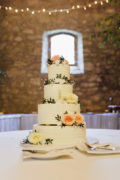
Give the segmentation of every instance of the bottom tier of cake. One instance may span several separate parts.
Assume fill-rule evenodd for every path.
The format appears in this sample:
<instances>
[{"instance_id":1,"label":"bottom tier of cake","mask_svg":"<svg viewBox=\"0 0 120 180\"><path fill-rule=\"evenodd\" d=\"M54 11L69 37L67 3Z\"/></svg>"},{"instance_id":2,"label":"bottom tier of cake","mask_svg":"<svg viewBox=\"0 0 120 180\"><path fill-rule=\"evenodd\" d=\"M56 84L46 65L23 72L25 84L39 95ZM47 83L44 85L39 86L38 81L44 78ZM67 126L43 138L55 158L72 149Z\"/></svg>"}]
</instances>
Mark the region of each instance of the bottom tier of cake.
<instances>
[{"instance_id":1,"label":"bottom tier of cake","mask_svg":"<svg viewBox=\"0 0 120 180\"><path fill-rule=\"evenodd\" d=\"M77 143L79 141L86 142L86 126L84 123L84 127L76 126L67 126L63 127L59 126L52 126L38 125L38 124L33 126L33 131L39 132L40 133L44 136L46 137L44 138L49 138L53 140L53 144L56 145L73 145Z\"/></svg>"}]
</instances>

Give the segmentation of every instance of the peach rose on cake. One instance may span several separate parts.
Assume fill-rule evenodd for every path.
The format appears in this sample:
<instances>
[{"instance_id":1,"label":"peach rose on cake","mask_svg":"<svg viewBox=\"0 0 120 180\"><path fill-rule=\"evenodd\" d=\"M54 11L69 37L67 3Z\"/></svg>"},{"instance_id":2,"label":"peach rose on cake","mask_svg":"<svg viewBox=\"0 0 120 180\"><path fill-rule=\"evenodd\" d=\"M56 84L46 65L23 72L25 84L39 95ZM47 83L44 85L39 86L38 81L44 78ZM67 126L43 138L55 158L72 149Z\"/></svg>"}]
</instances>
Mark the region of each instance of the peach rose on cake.
<instances>
[{"instance_id":1,"label":"peach rose on cake","mask_svg":"<svg viewBox=\"0 0 120 180\"><path fill-rule=\"evenodd\" d=\"M66 114L64 115L63 115L62 119L61 119L63 124L68 125L68 126L73 125L73 124L75 121L75 120L73 116L74 115Z\"/></svg>"},{"instance_id":2,"label":"peach rose on cake","mask_svg":"<svg viewBox=\"0 0 120 180\"><path fill-rule=\"evenodd\" d=\"M69 64L67 60L62 57L58 56L60 55L56 55L52 57L51 60L53 64L60 64L60 60L64 60L63 61L63 64ZM63 58L64 59L62 59L62 58Z\"/></svg>"},{"instance_id":3,"label":"peach rose on cake","mask_svg":"<svg viewBox=\"0 0 120 180\"><path fill-rule=\"evenodd\" d=\"M32 144L37 144L42 143L43 137L41 134L36 132L31 132L33 133L30 133L28 137L28 141Z\"/></svg>"},{"instance_id":4,"label":"peach rose on cake","mask_svg":"<svg viewBox=\"0 0 120 180\"><path fill-rule=\"evenodd\" d=\"M52 63L55 63L56 60L60 60L60 56L58 55L54 56L51 58Z\"/></svg>"},{"instance_id":5,"label":"peach rose on cake","mask_svg":"<svg viewBox=\"0 0 120 180\"><path fill-rule=\"evenodd\" d=\"M84 118L83 115L79 114L75 114L74 117L75 123L79 125L80 124L84 122Z\"/></svg>"}]
</instances>

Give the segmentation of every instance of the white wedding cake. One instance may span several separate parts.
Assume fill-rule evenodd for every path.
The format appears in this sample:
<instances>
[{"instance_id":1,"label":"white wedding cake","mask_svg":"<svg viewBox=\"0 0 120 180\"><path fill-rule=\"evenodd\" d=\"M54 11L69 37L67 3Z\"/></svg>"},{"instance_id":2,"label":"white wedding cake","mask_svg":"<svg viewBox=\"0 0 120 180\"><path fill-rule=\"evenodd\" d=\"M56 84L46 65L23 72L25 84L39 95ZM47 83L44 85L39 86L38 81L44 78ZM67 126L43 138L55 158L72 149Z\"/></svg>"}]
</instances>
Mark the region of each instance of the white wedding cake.
<instances>
[{"instance_id":1,"label":"white wedding cake","mask_svg":"<svg viewBox=\"0 0 120 180\"><path fill-rule=\"evenodd\" d=\"M73 83L70 79L70 67L67 60L66 61L63 57L57 56L55 56L50 59L48 59L48 78L44 83L44 94L43 103L38 105L38 124L34 125L32 133L29 134L28 138L28 142L32 144L46 144L61 145L76 144L77 141L81 141L85 142L86 140L86 124L84 120L84 118L80 113L80 105L78 102L78 96L76 96L73 92Z\"/></svg>"}]
</instances>

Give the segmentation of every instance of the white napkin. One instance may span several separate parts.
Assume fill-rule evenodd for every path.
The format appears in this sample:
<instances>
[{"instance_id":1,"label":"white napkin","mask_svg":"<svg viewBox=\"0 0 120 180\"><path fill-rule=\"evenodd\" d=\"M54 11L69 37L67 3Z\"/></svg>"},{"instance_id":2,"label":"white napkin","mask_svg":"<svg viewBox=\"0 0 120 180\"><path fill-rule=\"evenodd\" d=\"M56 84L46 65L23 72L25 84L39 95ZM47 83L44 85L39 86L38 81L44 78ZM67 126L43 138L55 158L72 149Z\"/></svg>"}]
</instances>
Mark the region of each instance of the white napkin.
<instances>
[{"instance_id":1,"label":"white napkin","mask_svg":"<svg viewBox=\"0 0 120 180\"><path fill-rule=\"evenodd\" d=\"M104 148L98 148L103 144L96 143L98 144L94 144L97 148L93 150L87 146L84 142L77 142L77 144L75 145L61 145L56 146L52 145L42 145L44 146L39 145L23 144L21 144L22 149L23 153L23 159L33 158L35 159L48 160L62 158L72 158L74 157L75 149L80 152L84 152L88 154L104 155L105 154L120 154L120 146L114 145L116 144L109 143L109 146L103 149ZM113 147L113 151L112 149Z\"/></svg>"},{"instance_id":2,"label":"white napkin","mask_svg":"<svg viewBox=\"0 0 120 180\"><path fill-rule=\"evenodd\" d=\"M93 150L90 148L85 144L80 145L82 144L80 143L81 144L77 143L76 148L81 152L85 152L89 154L94 154L98 155L96 154L100 155L104 154L102 155L107 154L105 155L110 154L120 154L120 146L115 145L115 144L110 143L106 143L110 145L107 147L99 147L103 144L95 144L96 148L96 149Z\"/></svg>"}]
</instances>

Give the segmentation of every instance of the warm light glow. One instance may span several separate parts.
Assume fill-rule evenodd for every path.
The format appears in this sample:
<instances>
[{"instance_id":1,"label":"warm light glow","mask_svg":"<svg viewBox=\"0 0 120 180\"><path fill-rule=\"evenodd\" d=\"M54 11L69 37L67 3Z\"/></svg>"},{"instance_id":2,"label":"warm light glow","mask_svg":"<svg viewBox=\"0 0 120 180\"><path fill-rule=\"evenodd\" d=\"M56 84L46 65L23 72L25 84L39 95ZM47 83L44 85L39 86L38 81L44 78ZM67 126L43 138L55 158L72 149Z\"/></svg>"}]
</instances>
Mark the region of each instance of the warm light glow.
<instances>
[{"instance_id":1,"label":"warm light glow","mask_svg":"<svg viewBox=\"0 0 120 180\"><path fill-rule=\"evenodd\" d=\"M15 12L18 13L18 9L15 9Z\"/></svg>"},{"instance_id":2,"label":"warm light glow","mask_svg":"<svg viewBox=\"0 0 120 180\"><path fill-rule=\"evenodd\" d=\"M4 6L0 5L0 11L2 8L7 11L8 10L13 10L14 13L18 13L25 12L26 14L26 10L28 13L28 11L32 14L41 13L45 13L45 12L49 14L50 15L56 13L62 13L60 12L71 13L69 12L73 10L82 9L87 10L88 6L90 9L91 7L96 8L94 7L98 5L97 4L101 5L102 6L105 4L103 3L107 3L107 4L111 2L108 0L103 0L97 1L99 0L94 0L94 1L90 3L86 3L85 5L81 4L82 5L77 4L79 5L73 5L73 6L69 8L57 9L55 8L51 9L47 9L43 8L42 10L37 9L39 10L34 10L34 9L32 10L29 8L28 7L23 9L18 9L11 7Z\"/></svg>"},{"instance_id":3,"label":"warm light glow","mask_svg":"<svg viewBox=\"0 0 120 180\"><path fill-rule=\"evenodd\" d=\"M30 12L33 14L35 14L35 11Z\"/></svg>"},{"instance_id":4,"label":"warm light glow","mask_svg":"<svg viewBox=\"0 0 120 180\"><path fill-rule=\"evenodd\" d=\"M27 8L26 7L26 11L29 11L31 9Z\"/></svg>"},{"instance_id":5,"label":"warm light glow","mask_svg":"<svg viewBox=\"0 0 120 180\"><path fill-rule=\"evenodd\" d=\"M12 7L9 7L9 10L12 10Z\"/></svg>"},{"instance_id":6,"label":"warm light glow","mask_svg":"<svg viewBox=\"0 0 120 180\"><path fill-rule=\"evenodd\" d=\"M80 8L80 5L77 5L77 8Z\"/></svg>"},{"instance_id":7,"label":"warm light glow","mask_svg":"<svg viewBox=\"0 0 120 180\"><path fill-rule=\"evenodd\" d=\"M43 12L47 11L45 10L47 9L42 9Z\"/></svg>"},{"instance_id":8,"label":"warm light glow","mask_svg":"<svg viewBox=\"0 0 120 180\"><path fill-rule=\"evenodd\" d=\"M99 2L95 1L94 0L94 4L97 4Z\"/></svg>"},{"instance_id":9,"label":"warm light glow","mask_svg":"<svg viewBox=\"0 0 120 180\"><path fill-rule=\"evenodd\" d=\"M75 9L75 6L72 6L72 9Z\"/></svg>"},{"instance_id":10,"label":"warm light glow","mask_svg":"<svg viewBox=\"0 0 120 180\"><path fill-rule=\"evenodd\" d=\"M8 10L8 7L5 7L6 10Z\"/></svg>"},{"instance_id":11,"label":"warm light glow","mask_svg":"<svg viewBox=\"0 0 120 180\"><path fill-rule=\"evenodd\" d=\"M89 3L88 7L92 7L91 3L90 5Z\"/></svg>"}]
</instances>

